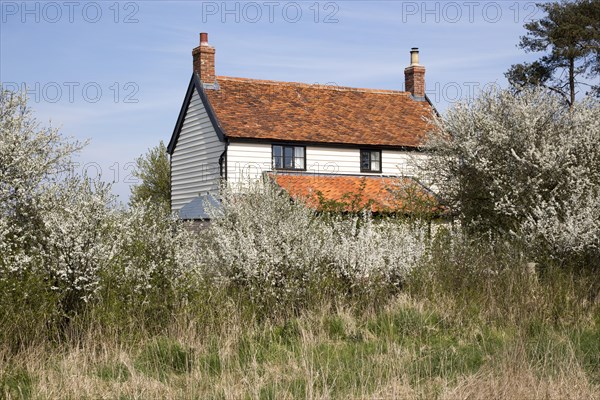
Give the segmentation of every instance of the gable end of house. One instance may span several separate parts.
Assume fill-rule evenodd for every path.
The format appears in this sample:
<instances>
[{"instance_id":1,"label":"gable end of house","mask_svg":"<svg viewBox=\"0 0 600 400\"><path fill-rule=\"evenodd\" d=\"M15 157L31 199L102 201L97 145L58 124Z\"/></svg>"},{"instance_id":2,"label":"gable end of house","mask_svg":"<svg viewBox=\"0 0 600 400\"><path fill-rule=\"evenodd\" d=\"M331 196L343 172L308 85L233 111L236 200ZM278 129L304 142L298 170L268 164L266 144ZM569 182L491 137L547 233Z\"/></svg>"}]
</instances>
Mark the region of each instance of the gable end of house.
<instances>
[{"instance_id":1,"label":"gable end of house","mask_svg":"<svg viewBox=\"0 0 600 400\"><path fill-rule=\"evenodd\" d=\"M226 137L214 114L198 76L195 72L191 78L177 122L167 149L171 164L171 211L180 212L183 207L198 197L218 192L221 180L226 170L225 161Z\"/></svg>"},{"instance_id":2,"label":"gable end of house","mask_svg":"<svg viewBox=\"0 0 600 400\"><path fill-rule=\"evenodd\" d=\"M197 74L194 72L191 77L185 97L173 132L167 148L167 153L172 155L175 149L188 108L194 92L199 96L210 120L220 141L225 143L227 138L216 116L215 112L206 95L204 87ZM213 88L218 90L218 87Z\"/></svg>"}]
</instances>

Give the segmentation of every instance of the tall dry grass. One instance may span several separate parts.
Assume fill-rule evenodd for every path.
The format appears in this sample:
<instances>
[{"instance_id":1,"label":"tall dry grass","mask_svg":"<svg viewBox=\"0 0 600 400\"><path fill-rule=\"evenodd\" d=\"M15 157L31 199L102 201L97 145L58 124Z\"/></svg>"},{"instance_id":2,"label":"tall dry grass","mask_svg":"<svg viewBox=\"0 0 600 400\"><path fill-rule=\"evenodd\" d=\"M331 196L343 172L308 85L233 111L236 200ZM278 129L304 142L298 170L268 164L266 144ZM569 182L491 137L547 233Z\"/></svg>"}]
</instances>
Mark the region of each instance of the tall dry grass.
<instances>
[{"instance_id":1,"label":"tall dry grass","mask_svg":"<svg viewBox=\"0 0 600 400\"><path fill-rule=\"evenodd\" d=\"M303 308L284 313L280 308L270 316L238 292L207 287L185 302L171 304L159 297L148 298L146 304L131 306L108 297L59 326L44 324L45 317L54 317L42 308L30 311L32 324L3 313L3 333L0 345L0 399L24 399L344 399L600 399L600 308L598 298L599 277L593 272L550 263L532 268L523 252L510 243L487 244L470 240L458 241L440 234L430 249L430 255L403 283L399 293L351 300L345 297L328 297L316 291ZM10 336L28 327L37 331Z\"/></svg>"},{"instance_id":2,"label":"tall dry grass","mask_svg":"<svg viewBox=\"0 0 600 400\"><path fill-rule=\"evenodd\" d=\"M455 318L455 304L445 308L428 300L402 295L381 309L357 312L339 305L324 304L321 310L310 310L295 318L274 321L254 320L243 313L241 304L222 309L227 315L213 326L203 326L204 322L182 317L172 321L160 335L131 333L131 341L103 326L92 327L82 336L59 345L35 345L15 353L3 347L1 358L2 396L7 399L164 399L245 399L326 399L335 398L368 399L429 398L452 399L472 398L479 399L600 399L600 380L598 374L598 321L581 321L568 328L555 325L523 326L492 323L487 325L478 319Z\"/></svg>"}]
</instances>

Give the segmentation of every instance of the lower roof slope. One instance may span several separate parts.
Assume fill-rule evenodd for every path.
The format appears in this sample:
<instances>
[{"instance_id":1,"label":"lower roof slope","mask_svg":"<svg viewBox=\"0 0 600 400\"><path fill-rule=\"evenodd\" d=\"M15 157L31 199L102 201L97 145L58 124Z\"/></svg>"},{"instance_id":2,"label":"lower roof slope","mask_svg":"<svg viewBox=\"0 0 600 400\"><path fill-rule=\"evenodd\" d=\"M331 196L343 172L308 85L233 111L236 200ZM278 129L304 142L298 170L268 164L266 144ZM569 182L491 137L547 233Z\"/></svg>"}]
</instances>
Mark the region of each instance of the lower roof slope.
<instances>
[{"instance_id":1,"label":"lower roof slope","mask_svg":"<svg viewBox=\"0 0 600 400\"><path fill-rule=\"evenodd\" d=\"M211 214L208 209L213 209L213 213L223 208L220 202L213 194L204 194L196 197L183 207L179 212L179 218L186 220L207 220L211 218Z\"/></svg>"},{"instance_id":2,"label":"lower roof slope","mask_svg":"<svg viewBox=\"0 0 600 400\"><path fill-rule=\"evenodd\" d=\"M314 174L276 174L272 173L268 176L278 185L285 190L295 199L305 201L308 206L321 210L334 211L359 211L365 209L378 213L429 214L441 214L443 209L432 194L428 190L413 179L404 177L354 176Z\"/></svg>"}]
</instances>

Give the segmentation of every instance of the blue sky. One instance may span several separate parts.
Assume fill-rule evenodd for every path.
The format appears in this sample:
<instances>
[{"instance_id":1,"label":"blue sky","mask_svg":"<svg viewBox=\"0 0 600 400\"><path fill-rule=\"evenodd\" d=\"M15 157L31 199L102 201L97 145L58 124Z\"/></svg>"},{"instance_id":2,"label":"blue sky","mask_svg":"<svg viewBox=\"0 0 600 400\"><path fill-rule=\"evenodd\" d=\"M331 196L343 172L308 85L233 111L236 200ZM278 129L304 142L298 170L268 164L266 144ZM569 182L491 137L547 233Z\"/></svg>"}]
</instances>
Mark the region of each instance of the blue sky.
<instances>
[{"instance_id":1,"label":"blue sky","mask_svg":"<svg viewBox=\"0 0 600 400\"><path fill-rule=\"evenodd\" d=\"M0 1L0 81L8 88L28 86L31 105L41 123L60 127L65 135L92 140L77 160L91 177L101 172L103 180L114 181L114 192L127 202L133 160L161 140L168 142L178 115L192 69L191 50L199 44L199 31L209 32L209 43L216 47L216 69L218 75L402 90L410 47L420 47L421 64L427 67L426 79L427 93L442 113L456 101L470 98L481 88L491 84L507 86L503 74L511 64L532 59L516 46L528 20L542 16L531 1L293 1L203 1L102 1L90 2L68 1Z\"/></svg>"}]
</instances>

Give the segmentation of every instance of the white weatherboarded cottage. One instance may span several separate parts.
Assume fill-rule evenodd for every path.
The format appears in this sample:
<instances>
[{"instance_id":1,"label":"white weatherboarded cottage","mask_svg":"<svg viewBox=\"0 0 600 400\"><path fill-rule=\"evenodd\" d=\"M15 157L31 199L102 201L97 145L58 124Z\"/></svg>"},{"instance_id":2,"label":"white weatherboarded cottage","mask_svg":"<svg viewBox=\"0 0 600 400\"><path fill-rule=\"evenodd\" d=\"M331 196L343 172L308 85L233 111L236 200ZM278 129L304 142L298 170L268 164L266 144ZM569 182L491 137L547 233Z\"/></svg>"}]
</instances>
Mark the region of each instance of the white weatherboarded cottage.
<instances>
[{"instance_id":1,"label":"white weatherboarded cottage","mask_svg":"<svg viewBox=\"0 0 600 400\"><path fill-rule=\"evenodd\" d=\"M222 182L234 183L267 175L277 184L294 196L318 192L329 200L361 187L366 200L383 204L388 178L395 176L412 177L411 161L425 156L418 147L430 129L426 120L436 111L425 94L425 68L419 64L418 49L411 49L411 65L405 69L405 91L366 89L215 76L215 49L208 44L208 34L201 33L199 46L192 50L194 71L168 148L171 159L171 207L181 218L201 220L208 218L202 207L203 200L216 201Z\"/></svg>"}]
</instances>

